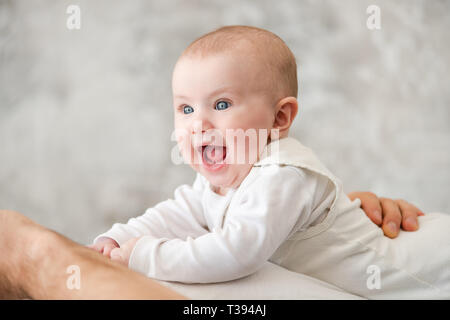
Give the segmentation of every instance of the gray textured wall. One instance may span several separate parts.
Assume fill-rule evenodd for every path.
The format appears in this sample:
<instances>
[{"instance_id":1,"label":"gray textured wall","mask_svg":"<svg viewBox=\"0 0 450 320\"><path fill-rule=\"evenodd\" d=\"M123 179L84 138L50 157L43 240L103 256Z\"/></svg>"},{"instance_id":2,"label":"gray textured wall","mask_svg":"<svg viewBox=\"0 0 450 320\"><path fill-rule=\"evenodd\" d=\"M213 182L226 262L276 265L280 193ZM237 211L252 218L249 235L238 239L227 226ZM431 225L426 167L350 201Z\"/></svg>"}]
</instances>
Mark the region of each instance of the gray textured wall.
<instances>
[{"instance_id":1,"label":"gray textured wall","mask_svg":"<svg viewBox=\"0 0 450 320\"><path fill-rule=\"evenodd\" d=\"M450 211L449 191L450 179L450 46L448 41L450 1L199 1L0 1L0 207L18 210L40 223L85 244L114 223L142 213L146 208L170 197L175 187L183 183L191 183L195 175L187 166L174 166L170 161L172 122L170 79L173 65L183 48L195 38L219 26L230 24L245 24L267 28L282 37L298 58L301 110L291 133L317 152L325 164L343 180L346 191L369 189L381 195L410 200L426 211ZM79 4L81 9L81 30L66 29L66 9L69 4ZM381 30L368 31L366 7L376 3L381 9Z\"/></svg>"}]
</instances>

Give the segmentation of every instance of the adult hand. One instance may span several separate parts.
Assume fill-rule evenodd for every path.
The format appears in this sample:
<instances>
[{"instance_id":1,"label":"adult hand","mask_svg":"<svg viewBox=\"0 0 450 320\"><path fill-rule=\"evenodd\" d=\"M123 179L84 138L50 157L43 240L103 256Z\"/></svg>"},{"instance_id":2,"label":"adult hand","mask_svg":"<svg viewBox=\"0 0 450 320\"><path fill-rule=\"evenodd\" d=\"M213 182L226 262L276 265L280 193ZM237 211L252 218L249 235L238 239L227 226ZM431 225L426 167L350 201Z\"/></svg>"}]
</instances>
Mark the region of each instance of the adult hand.
<instances>
[{"instance_id":1,"label":"adult hand","mask_svg":"<svg viewBox=\"0 0 450 320\"><path fill-rule=\"evenodd\" d=\"M352 192L347 195L352 201L358 197L361 201L361 207L369 218L377 225L381 227L385 235L390 238L396 238L401 228L406 231L416 231L419 227L418 221L417 217L425 214L423 212L412 204L404 200L400 199L395 200L378 196L371 192Z\"/></svg>"}]
</instances>

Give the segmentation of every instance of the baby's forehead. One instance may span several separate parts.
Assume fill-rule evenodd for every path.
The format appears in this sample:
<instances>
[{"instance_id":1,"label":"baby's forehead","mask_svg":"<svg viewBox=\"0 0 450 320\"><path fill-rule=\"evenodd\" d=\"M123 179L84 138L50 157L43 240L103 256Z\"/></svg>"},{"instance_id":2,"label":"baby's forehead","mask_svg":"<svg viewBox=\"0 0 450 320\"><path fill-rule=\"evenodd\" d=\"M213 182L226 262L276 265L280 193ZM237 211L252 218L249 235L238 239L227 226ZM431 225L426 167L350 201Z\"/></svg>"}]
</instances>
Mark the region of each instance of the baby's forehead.
<instances>
[{"instance_id":1,"label":"baby's forehead","mask_svg":"<svg viewBox=\"0 0 450 320\"><path fill-rule=\"evenodd\" d=\"M220 43L220 39L217 39L213 42L219 42L219 44L205 44L196 48L188 48L184 51L179 60L180 60L184 57L194 59L201 58L199 59L224 55L235 58L236 63L253 64L266 64L273 60L273 63L278 55L274 55L268 48L267 41L253 39L252 41L245 39L238 39L230 43L223 39L223 43Z\"/></svg>"},{"instance_id":2,"label":"baby's forehead","mask_svg":"<svg viewBox=\"0 0 450 320\"><path fill-rule=\"evenodd\" d=\"M259 91L262 90L268 90L272 87L270 81L273 77L267 74L270 70L264 66L264 62L256 57L245 52L234 50L218 53L212 53L208 55L196 55L182 56L176 64L172 80L173 91L175 92L188 88L194 89L196 84L199 88L209 91L215 90L219 87L224 89L223 91L233 92L237 94L247 90L243 90L246 89Z\"/></svg>"},{"instance_id":3,"label":"baby's forehead","mask_svg":"<svg viewBox=\"0 0 450 320\"><path fill-rule=\"evenodd\" d=\"M274 73L278 73L276 57L280 55L271 54L270 50L262 50L262 48L266 48L261 40L258 41L254 40L250 41L247 39L239 39L231 43L227 42L216 44L206 44L192 48L188 47L179 58L175 66L174 71L182 65L183 69L188 65L188 67L197 68L207 68L215 64L224 64L225 60L227 68L230 68L245 71L251 74L241 73L241 76L252 76L257 72L261 82L266 79L272 79L278 77ZM258 42L259 46L254 45ZM217 38L215 41L219 41Z\"/></svg>"},{"instance_id":4,"label":"baby's forehead","mask_svg":"<svg viewBox=\"0 0 450 320\"><path fill-rule=\"evenodd\" d=\"M207 54L195 54L183 55L177 60L176 67L182 64L184 68L186 65L196 67L207 67L213 65L226 65L227 68L245 68L264 69L268 72L267 61L255 52L244 48L234 48L218 52L210 52Z\"/></svg>"}]
</instances>

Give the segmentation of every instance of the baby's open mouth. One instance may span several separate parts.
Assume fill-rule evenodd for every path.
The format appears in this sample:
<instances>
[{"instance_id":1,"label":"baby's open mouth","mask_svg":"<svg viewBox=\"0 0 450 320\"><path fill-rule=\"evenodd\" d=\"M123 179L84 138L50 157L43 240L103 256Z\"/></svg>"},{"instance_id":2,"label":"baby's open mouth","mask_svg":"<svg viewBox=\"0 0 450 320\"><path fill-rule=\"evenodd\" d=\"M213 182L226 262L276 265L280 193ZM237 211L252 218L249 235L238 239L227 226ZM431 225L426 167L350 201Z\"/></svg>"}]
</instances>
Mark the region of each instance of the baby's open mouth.
<instances>
[{"instance_id":1,"label":"baby's open mouth","mask_svg":"<svg viewBox=\"0 0 450 320\"><path fill-rule=\"evenodd\" d=\"M212 166L217 165L224 164L224 161L226 157L226 147L224 146L206 145L201 147L202 157L204 164Z\"/></svg>"}]
</instances>

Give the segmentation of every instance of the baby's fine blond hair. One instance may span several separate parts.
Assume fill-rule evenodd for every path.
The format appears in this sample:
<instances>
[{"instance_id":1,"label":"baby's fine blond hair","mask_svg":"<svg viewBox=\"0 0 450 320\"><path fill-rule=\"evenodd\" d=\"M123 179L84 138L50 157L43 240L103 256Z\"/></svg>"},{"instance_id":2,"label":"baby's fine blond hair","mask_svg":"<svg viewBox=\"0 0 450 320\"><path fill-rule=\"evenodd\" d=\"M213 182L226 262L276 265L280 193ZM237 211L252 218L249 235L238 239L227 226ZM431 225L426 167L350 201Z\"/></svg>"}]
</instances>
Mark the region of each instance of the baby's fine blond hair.
<instances>
[{"instance_id":1,"label":"baby's fine blond hair","mask_svg":"<svg viewBox=\"0 0 450 320\"><path fill-rule=\"evenodd\" d=\"M255 27L238 25L236 26L225 26L204 35L192 42L184 51L181 56L197 56L204 57L213 54L235 51L242 56L247 56L252 59L257 59L261 61L262 67L266 68L270 75L271 85L282 98L289 96L297 97L298 92L297 73L297 65L294 55L282 39L270 31Z\"/></svg>"}]
</instances>

